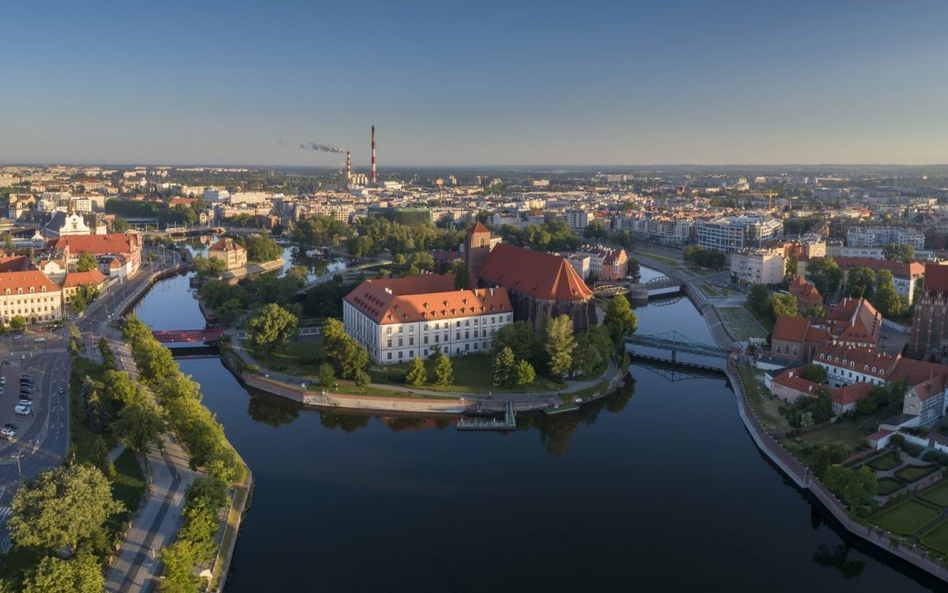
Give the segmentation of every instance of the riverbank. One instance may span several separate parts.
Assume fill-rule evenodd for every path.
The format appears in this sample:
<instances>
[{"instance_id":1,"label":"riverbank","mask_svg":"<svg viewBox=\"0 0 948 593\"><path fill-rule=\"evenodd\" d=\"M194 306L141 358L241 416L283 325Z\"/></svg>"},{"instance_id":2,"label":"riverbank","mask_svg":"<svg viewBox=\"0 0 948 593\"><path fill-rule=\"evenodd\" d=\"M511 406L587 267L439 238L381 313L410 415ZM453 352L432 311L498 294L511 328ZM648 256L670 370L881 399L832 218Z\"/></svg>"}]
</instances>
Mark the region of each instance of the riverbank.
<instances>
[{"instance_id":1,"label":"riverbank","mask_svg":"<svg viewBox=\"0 0 948 593\"><path fill-rule=\"evenodd\" d=\"M838 523L850 533L907 562L919 569L943 581L948 582L948 565L930 559L926 550L913 544L902 542L890 533L854 519L850 516L842 502L833 494L794 457L764 429L749 403L742 380L737 372L736 365L741 363L730 357L725 370L735 393L740 417L757 446L772 462L777 467L801 489L809 492L834 518Z\"/></svg>"}]
</instances>

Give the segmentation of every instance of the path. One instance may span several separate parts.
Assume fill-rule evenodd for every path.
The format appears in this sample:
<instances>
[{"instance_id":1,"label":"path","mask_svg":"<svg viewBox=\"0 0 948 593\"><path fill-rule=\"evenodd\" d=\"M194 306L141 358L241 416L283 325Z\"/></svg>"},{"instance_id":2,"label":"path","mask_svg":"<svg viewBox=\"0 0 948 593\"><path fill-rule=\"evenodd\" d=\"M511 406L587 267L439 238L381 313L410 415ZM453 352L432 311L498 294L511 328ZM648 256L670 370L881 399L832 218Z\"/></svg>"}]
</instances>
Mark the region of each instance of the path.
<instances>
[{"instance_id":1,"label":"path","mask_svg":"<svg viewBox=\"0 0 948 593\"><path fill-rule=\"evenodd\" d=\"M115 593L148 592L156 590L162 565L157 558L158 551L173 541L181 525L181 514L185 501L184 492L197 476L190 468L188 454L170 433L162 436L162 448L152 447L147 454L147 462L149 485L142 504L122 542L107 576L106 590ZM134 380L138 382L137 369L126 344L112 340L112 345L119 367L127 371Z\"/></svg>"}]
</instances>

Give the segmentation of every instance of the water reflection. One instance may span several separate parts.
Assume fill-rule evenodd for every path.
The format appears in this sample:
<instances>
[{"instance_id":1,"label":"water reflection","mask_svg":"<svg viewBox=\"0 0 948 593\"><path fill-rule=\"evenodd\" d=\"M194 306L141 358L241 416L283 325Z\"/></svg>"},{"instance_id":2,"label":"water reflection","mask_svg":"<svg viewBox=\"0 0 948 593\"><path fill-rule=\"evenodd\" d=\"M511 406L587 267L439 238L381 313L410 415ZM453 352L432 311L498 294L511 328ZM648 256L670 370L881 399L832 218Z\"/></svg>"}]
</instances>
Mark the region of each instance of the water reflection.
<instances>
[{"instance_id":1,"label":"water reflection","mask_svg":"<svg viewBox=\"0 0 948 593\"><path fill-rule=\"evenodd\" d=\"M846 543L833 546L823 544L819 545L817 550L813 555L812 559L818 566L836 569L845 579L852 579L861 576L865 567L865 563L861 560L849 558L851 547Z\"/></svg>"}]
</instances>

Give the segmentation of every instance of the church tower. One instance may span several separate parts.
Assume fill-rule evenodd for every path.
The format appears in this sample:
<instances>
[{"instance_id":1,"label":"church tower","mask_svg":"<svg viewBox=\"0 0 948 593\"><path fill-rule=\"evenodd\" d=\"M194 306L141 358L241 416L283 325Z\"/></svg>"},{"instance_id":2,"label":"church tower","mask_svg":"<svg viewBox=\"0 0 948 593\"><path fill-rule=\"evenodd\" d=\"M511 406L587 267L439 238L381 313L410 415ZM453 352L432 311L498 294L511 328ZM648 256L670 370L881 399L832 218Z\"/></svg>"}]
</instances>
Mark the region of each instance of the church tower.
<instances>
[{"instance_id":1,"label":"church tower","mask_svg":"<svg viewBox=\"0 0 948 593\"><path fill-rule=\"evenodd\" d=\"M491 250L491 231L478 221L477 223L466 231L465 248L465 262L470 273L475 274L483 262L485 261Z\"/></svg>"}]
</instances>

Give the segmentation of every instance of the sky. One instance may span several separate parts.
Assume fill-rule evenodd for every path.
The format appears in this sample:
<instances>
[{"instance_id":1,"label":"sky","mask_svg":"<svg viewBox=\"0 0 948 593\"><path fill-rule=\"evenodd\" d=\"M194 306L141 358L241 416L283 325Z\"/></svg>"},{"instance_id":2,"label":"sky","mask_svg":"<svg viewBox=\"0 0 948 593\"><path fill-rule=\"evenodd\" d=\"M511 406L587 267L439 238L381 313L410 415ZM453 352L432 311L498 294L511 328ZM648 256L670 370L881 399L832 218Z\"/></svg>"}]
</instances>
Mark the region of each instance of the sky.
<instances>
[{"instance_id":1,"label":"sky","mask_svg":"<svg viewBox=\"0 0 948 593\"><path fill-rule=\"evenodd\" d=\"M948 164L948 2L941 0L874 1L595 1L320 1L59 2L10 0L0 8L0 163L222 164L340 166L345 156L300 149L298 144L312 142L349 148L357 168L368 164L370 125L377 125L379 167L464 165L839 164Z\"/></svg>"}]
</instances>

